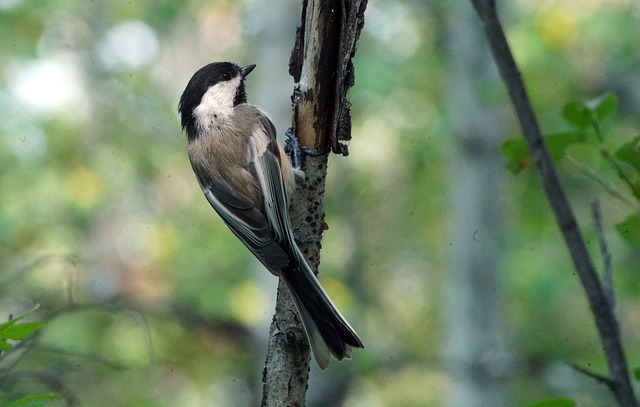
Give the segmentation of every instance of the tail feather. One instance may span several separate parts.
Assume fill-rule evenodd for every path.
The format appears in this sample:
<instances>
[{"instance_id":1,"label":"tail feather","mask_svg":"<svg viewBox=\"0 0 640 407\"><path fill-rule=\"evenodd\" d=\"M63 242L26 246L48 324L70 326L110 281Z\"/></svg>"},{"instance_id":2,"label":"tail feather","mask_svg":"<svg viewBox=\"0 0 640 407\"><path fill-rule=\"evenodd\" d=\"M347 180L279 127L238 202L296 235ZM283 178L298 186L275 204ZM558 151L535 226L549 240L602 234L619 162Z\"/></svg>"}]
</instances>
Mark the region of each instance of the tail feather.
<instances>
[{"instance_id":1,"label":"tail feather","mask_svg":"<svg viewBox=\"0 0 640 407\"><path fill-rule=\"evenodd\" d=\"M340 361L350 357L352 347L363 348L362 342L356 333L332 302L311 270L304 265L283 270L282 276L292 294L302 320L314 357L320 369L325 370L329 362L330 354Z\"/></svg>"}]
</instances>

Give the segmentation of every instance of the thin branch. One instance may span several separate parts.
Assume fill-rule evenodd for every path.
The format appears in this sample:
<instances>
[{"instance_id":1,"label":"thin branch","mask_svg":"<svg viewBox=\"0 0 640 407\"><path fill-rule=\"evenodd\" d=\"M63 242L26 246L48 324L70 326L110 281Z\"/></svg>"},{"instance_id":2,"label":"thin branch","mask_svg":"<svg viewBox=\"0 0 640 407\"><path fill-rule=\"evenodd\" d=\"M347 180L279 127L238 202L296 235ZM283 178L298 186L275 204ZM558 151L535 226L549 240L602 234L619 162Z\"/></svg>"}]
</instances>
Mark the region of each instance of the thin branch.
<instances>
[{"instance_id":1,"label":"thin branch","mask_svg":"<svg viewBox=\"0 0 640 407\"><path fill-rule=\"evenodd\" d=\"M594 200L591 204L592 217L594 221L594 226L598 240L599 247L603 260L603 288L608 301L612 310L615 311L615 299L613 287L612 257L608 249L608 246L604 234L602 223L602 215L600 205L598 201Z\"/></svg>"},{"instance_id":2,"label":"thin branch","mask_svg":"<svg viewBox=\"0 0 640 407\"><path fill-rule=\"evenodd\" d=\"M620 164L613 156L609 150L602 144L600 147L600 153L604 158L612 167L616 172L618 176L627 186L635 198L640 202L640 190L632 180L627 173Z\"/></svg>"},{"instance_id":3,"label":"thin branch","mask_svg":"<svg viewBox=\"0 0 640 407\"><path fill-rule=\"evenodd\" d=\"M568 365L578 372L587 376L609 387L613 386L609 378L605 376L601 375L590 370L573 363L568 363Z\"/></svg>"},{"instance_id":4,"label":"thin branch","mask_svg":"<svg viewBox=\"0 0 640 407\"><path fill-rule=\"evenodd\" d=\"M640 210L640 205L626 196L611 182L598 174L590 167L581 163L570 155L566 155L565 159L574 166L584 175L599 183L611 196L617 199L622 203L628 206L634 210Z\"/></svg>"},{"instance_id":5,"label":"thin branch","mask_svg":"<svg viewBox=\"0 0 640 407\"><path fill-rule=\"evenodd\" d=\"M544 141L536 118L532 108L519 70L515 62L496 12L495 0L471 0L482 23L496 64L507 89L519 120L522 131L542 183L543 188L554 214L589 302L605 353L609 372L610 388L622 407L637 407L637 400L632 388L617 321L602 287L578 226L577 222L558 177L548 149Z\"/></svg>"},{"instance_id":6,"label":"thin branch","mask_svg":"<svg viewBox=\"0 0 640 407\"><path fill-rule=\"evenodd\" d=\"M627 173L613 156L604 143L604 135L599 121L594 116L592 119L592 125L597 138L599 142L599 148L601 156L607 161L616 172L618 176L627 186L636 199L640 201L640 190L630 178Z\"/></svg>"}]
</instances>

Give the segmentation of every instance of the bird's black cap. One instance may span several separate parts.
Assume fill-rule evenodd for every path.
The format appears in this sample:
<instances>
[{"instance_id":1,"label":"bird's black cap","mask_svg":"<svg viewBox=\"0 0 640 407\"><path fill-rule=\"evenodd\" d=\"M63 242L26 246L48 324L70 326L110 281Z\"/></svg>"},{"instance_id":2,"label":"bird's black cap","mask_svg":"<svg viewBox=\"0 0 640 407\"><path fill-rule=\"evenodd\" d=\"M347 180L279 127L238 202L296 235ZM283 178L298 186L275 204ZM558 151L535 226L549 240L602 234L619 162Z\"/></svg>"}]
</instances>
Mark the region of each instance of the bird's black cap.
<instances>
[{"instance_id":1,"label":"bird's black cap","mask_svg":"<svg viewBox=\"0 0 640 407\"><path fill-rule=\"evenodd\" d=\"M179 101L178 112L180 113L182 126L190 137L195 130L195 120L193 117L193 111L200 103L203 96L210 87L218 83L230 80L240 75L242 79L236 93L234 100L234 106L242 103L246 103L246 92L244 86L244 78L255 68L255 64L248 65L241 67L236 64L228 62L213 62L199 69L192 77L188 83Z\"/></svg>"}]
</instances>

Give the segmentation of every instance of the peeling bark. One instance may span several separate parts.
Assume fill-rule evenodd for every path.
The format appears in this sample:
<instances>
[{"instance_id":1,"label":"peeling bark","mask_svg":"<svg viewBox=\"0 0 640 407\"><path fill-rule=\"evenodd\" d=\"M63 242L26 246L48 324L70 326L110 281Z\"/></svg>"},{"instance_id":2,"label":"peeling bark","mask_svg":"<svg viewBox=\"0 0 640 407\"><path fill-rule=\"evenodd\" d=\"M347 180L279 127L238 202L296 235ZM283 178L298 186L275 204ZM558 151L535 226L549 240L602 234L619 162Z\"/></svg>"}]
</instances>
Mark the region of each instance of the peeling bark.
<instances>
[{"instance_id":1,"label":"peeling bark","mask_svg":"<svg viewBox=\"0 0 640 407\"><path fill-rule=\"evenodd\" d=\"M301 24L296 33L296 41L290 58L289 71L296 82L292 96L293 108L292 126L301 146L317 150L321 155L314 157L306 157L302 168L306 175L304 185L299 187L290 204L290 218L300 247L310 266L316 271L319 264L322 234L326 228L324 221L324 192L329 152L348 155L347 147L340 142L351 139L350 106L347 96L348 89L354 84L354 74L351 60L355 52L355 43L364 24L365 0L339 0L317 1L303 1ZM275 315L272 322L263 376L263 393L262 406L304 406L308 381L310 349L294 304L285 285L280 281Z\"/></svg>"}]
</instances>

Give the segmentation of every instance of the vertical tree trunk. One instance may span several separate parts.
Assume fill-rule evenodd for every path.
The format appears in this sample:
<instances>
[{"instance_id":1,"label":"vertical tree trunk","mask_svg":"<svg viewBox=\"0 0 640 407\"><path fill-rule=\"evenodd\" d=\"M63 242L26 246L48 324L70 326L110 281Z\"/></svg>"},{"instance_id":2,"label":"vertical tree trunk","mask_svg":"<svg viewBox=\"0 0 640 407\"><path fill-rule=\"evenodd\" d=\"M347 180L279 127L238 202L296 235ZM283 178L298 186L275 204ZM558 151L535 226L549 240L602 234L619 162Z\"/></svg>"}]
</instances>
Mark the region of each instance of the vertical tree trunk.
<instances>
[{"instance_id":1,"label":"vertical tree trunk","mask_svg":"<svg viewBox=\"0 0 640 407\"><path fill-rule=\"evenodd\" d=\"M317 157L307 157L303 165L306 176L305 182L292 199L290 217L301 249L313 269L318 268L322 234L325 228L323 198L329 151L347 155L346 147L339 142L350 138L350 117L347 91L353 84L353 67L351 60L355 52L355 44L364 22L365 0L310 0L303 2L301 25L296 34L296 41L290 58L290 72L296 83L293 96L293 128L301 146L313 148L324 154ZM263 393L262 406L304 406L305 402L309 368L309 348L293 302L285 285L280 281L275 315L272 322L266 360L263 375Z\"/></svg>"},{"instance_id":2,"label":"vertical tree trunk","mask_svg":"<svg viewBox=\"0 0 640 407\"><path fill-rule=\"evenodd\" d=\"M447 366L455 378L447 400L449 406L496 407L507 405L501 379L507 360L501 313L499 274L499 252L502 220L498 186L503 183L501 175L504 171L496 149L501 133L499 111L491 111L477 102L477 84L494 83L498 80L472 8L464 2L453 2L449 8L447 48L452 50L449 59L451 75L449 84L448 109L455 133L456 150L452 161L453 237L452 269L447 273L444 311Z\"/></svg>"}]
</instances>

